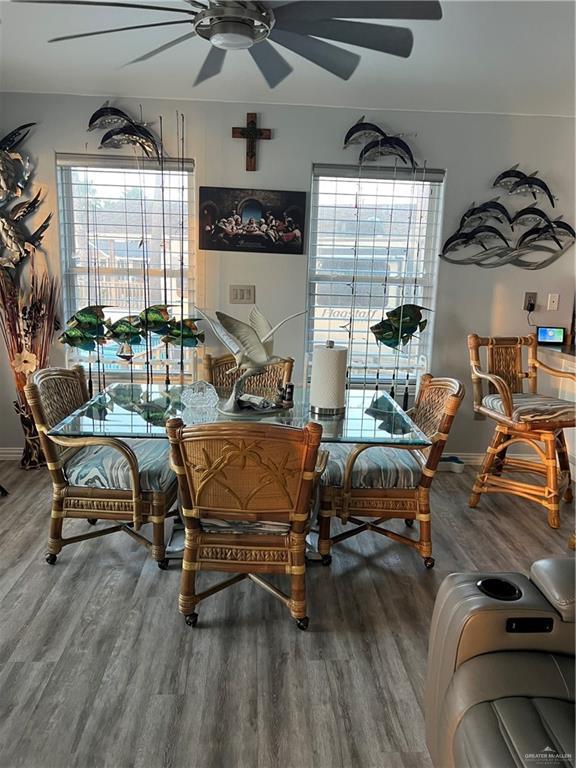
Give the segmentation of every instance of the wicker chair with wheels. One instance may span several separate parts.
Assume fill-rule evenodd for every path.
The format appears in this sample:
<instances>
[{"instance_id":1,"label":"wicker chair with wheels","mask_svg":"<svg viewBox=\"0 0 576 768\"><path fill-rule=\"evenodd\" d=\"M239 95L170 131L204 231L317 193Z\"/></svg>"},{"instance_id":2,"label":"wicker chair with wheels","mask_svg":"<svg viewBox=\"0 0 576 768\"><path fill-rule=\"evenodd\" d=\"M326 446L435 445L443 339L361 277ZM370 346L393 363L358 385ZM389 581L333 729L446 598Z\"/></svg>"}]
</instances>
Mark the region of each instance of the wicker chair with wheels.
<instances>
[{"instance_id":1,"label":"wicker chair with wheels","mask_svg":"<svg viewBox=\"0 0 576 768\"><path fill-rule=\"evenodd\" d=\"M576 374L551 368L537 359L537 340L534 334L523 337L483 337L473 334L468 337L473 386L474 410L479 418L488 417L496 422L495 432L473 487L469 502L471 507L477 506L482 493L507 493L538 502L547 510L548 525L553 528L560 527L559 500L572 501L570 468L563 429L576 427L575 403L557 398L537 394L537 378L538 370L555 377L576 382ZM527 445L536 453L536 460L507 456L508 448ZM510 471L534 473L544 479L544 484L535 484L508 477ZM487 366L482 368L480 354L481 348L486 348ZM522 356L523 350L527 350L527 370L525 370ZM528 392L523 391L524 379L528 384ZM487 381L488 391L484 392L483 383Z\"/></svg>"},{"instance_id":2,"label":"wicker chair with wheels","mask_svg":"<svg viewBox=\"0 0 576 768\"><path fill-rule=\"evenodd\" d=\"M261 373L246 380L244 390L246 394L256 395L273 400L278 392L278 386L279 382L283 387L291 381L294 360L290 357L270 365ZM231 368L235 367L235 358L231 355L224 355L220 357L214 357L207 352L203 359L204 379L215 387L220 397L229 397L235 382L239 375L238 372L229 372Z\"/></svg>"},{"instance_id":3,"label":"wicker chair with wheels","mask_svg":"<svg viewBox=\"0 0 576 768\"><path fill-rule=\"evenodd\" d=\"M322 430L319 424L310 424L302 429L258 423L223 423L184 427L180 418L167 421L167 431L171 447L172 466L178 477L182 509L186 530L179 602L179 608L189 626L195 626L198 616L196 608L203 599L247 577L268 591L286 605L299 628L306 629L308 625L305 589L305 538L309 523L311 494L318 472L316 464ZM235 575L201 592L196 591L196 574L202 570L227 572ZM290 576L290 595L285 594L261 577L262 573L281 573Z\"/></svg>"},{"instance_id":4,"label":"wicker chair with wheels","mask_svg":"<svg viewBox=\"0 0 576 768\"><path fill-rule=\"evenodd\" d=\"M83 368L77 365L71 369L49 368L34 372L24 390L31 409L53 484L53 491L47 562L54 565L63 547L73 543L123 530L150 550L153 558L161 569L167 568L164 522L177 498L177 480L169 466L169 446L165 439L134 439L123 441L114 438L49 436L48 431L89 399ZM99 519L113 521L118 524L65 538L62 534L64 518L82 518L95 525ZM141 524L152 523L152 542L139 533Z\"/></svg>"},{"instance_id":5,"label":"wicker chair with wheels","mask_svg":"<svg viewBox=\"0 0 576 768\"><path fill-rule=\"evenodd\" d=\"M458 380L447 378L434 378L429 374L424 374L414 407L409 413L413 421L429 438L432 445L426 449L409 447L395 448L364 444L350 445L335 443L330 445L330 454L326 470L320 479L319 551L325 566L331 563L331 548L335 544L365 531L373 531L416 549L422 557L427 568L434 567L431 538L430 488L456 413L464 396L464 388ZM396 518L403 519L407 527L413 527L415 519L418 524L418 539L403 535L381 526L384 521ZM345 524L351 523L354 527L331 537L331 520L335 516Z\"/></svg>"}]
</instances>

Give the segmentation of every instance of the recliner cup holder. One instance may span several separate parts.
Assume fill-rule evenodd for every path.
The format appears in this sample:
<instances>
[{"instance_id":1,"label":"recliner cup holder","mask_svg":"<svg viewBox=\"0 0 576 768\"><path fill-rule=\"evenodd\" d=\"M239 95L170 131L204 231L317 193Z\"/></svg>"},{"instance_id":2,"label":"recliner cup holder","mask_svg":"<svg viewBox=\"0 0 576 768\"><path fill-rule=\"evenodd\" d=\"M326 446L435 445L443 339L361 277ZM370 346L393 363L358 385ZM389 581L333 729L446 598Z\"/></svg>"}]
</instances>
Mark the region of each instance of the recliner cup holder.
<instances>
[{"instance_id":1,"label":"recliner cup holder","mask_svg":"<svg viewBox=\"0 0 576 768\"><path fill-rule=\"evenodd\" d=\"M477 588L484 594L496 600L509 601L514 601L522 598L522 592L519 587L509 580L497 577L488 577L478 580L476 583Z\"/></svg>"}]
</instances>

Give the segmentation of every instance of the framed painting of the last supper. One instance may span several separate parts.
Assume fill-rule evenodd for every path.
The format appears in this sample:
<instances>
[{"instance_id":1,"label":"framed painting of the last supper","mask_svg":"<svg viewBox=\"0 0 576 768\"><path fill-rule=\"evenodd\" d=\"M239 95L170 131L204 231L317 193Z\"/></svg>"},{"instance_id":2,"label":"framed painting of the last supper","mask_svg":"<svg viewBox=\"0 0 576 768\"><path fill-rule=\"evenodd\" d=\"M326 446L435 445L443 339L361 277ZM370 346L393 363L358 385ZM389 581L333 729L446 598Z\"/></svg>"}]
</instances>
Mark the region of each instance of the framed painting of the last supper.
<instances>
[{"instance_id":1,"label":"framed painting of the last supper","mask_svg":"<svg viewBox=\"0 0 576 768\"><path fill-rule=\"evenodd\" d=\"M200 187L199 196L200 249L207 250L302 254L304 247L304 234L306 193L281 191L207 187Z\"/></svg>"}]
</instances>

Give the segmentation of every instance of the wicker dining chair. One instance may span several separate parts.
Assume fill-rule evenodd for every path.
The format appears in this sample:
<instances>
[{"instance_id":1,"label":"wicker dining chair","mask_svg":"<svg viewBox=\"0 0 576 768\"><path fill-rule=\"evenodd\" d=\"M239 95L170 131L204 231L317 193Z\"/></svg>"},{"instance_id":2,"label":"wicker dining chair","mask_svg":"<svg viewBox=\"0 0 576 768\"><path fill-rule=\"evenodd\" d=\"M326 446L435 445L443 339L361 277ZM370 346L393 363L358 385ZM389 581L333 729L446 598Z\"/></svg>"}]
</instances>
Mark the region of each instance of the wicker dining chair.
<instances>
[{"instance_id":1,"label":"wicker dining chair","mask_svg":"<svg viewBox=\"0 0 576 768\"><path fill-rule=\"evenodd\" d=\"M549 527L556 528L560 525L559 502L561 495L567 503L572 501L570 466L563 429L576 427L575 403L566 400L539 395L537 391L537 375L539 370L554 377L576 382L576 374L551 368L538 360L536 335L532 334L525 337L482 337L472 333L468 338L473 387L474 411L479 418L487 417L497 422L494 435L474 484L469 501L470 507L477 507L482 493L507 493L537 502L546 509ZM536 453L536 460L507 456L508 448L526 444ZM544 479L544 484L535 484L507 477L509 471L534 473ZM482 368L479 351L486 348L486 369ZM527 370L523 361L523 350L527 350ZM522 391L525 379L528 384L528 392ZM483 382L487 382L487 392L484 391Z\"/></svg>"},{"instance_id":2,"label":"wicker dining chair","mask_svg":"<svg viewBox=\"0 0 576 768\"><path fill-rule=\"evenodd\" d=\"M169 447L166 439L132 439L124 441L106 437L69 437L48 435L48 431L89 400L83 367L77 365L71 369L47 368L32 374L25 388L25 394L32 412L53 485L52 509L46 562L54 564L63 546L123 530L149 549L160 569L167 568L164 528L165 518L171 514L176 515L177 481L169 466ZM64 538L62 534L64 518L83 518L93 525L100 519L118 522L107 527ZM152 542L139 533L141 524L152 523Z\"/></svg>"},{"instance_id":3,"label":"wicker dining chair","mask_svg":"<svg viewBox=\"0 0 576 768\"><path fill-rule=\"evenodd\" d=\"M171 447L172 467L178 477L182 513L186 527L179 605L188 625L195 626L198 618L196 608L203 599L247 577L269 592L286 605L301 630L308 627L305 588L305 538L309 523L311 493L321 467L317 468L318 451L322 430L320 425L312 423L301 429L278 425L226 422L185 427L179 418L167 421L167 431ZM236 575L202 592L196 592L196 575L199 570L230 572ZM261 577L262 573L289 574L291 584L289 596Z\"/></svg>"},{"instance_id":4,"label":"wicker dining chair","mask_svg":"<svg viewBox=\"0 0 576 768\"><path fill-rule=\"evenodd\" d=\"M246 380L244 387L244 393L259 396L274 400L278 392L278 383L284 388L291 380L294 361L291 357L270 365L261 373ZM234 383L239 376L238 372L228 373L236 365L234 357L228 354L218 357L214 357L207 352L203 359L204 379L215 386L219 397L227 397L231 394Z\"/></svg>"},{"instance_id":5,"label":"wicker dining chair","mask_svg":"<svg viewBox=\"0 0 576 768\"><path fill-rule=\"evenodd\" d=\"M454 419L464 395L464 388L459 381L449 378L434 378L428 373L422 377L414 408L408 412L412 420L431 441L431 446L424 448L409 447L388 447L366 444L331 444L327 467L320 480L319 535L318 549L324 565L330 565L332 545L365 531L373 531L416 549L422 557L427 568L432 568L435 562L432 556L430 501L430 488ZM405 536L382 526L383 522L394 518L404 519L406 526L412 527L415 519L418 524L418 539ZM331 519L337 516L343 524L352 523L352 528L331 537Z\"/></svg>"}]
</instances>

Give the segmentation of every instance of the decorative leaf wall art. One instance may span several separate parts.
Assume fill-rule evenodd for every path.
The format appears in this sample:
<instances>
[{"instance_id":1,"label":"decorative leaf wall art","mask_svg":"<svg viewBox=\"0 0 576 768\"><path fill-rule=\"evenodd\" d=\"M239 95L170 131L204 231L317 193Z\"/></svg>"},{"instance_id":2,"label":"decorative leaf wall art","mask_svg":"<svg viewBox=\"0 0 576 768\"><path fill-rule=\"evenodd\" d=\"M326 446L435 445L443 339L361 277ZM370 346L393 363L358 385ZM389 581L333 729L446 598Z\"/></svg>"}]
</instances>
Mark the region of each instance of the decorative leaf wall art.
<instances>
[{"instance_id":1,"label":"decorative leaf wall art","mask_svg":"<svg viewBox=\"0 0 576 768\"><path fill-rule=\"evenodd\" d=\"M555 208L556 199L547 183L537 176L538 171L527 175L517 165L498 174L492 185L505 191L511 197L530 197L533 201L512 214L498 197L478 205L474 203L462 214L458 230L444 241L440 258L453 264L474 265L488 269L510 264L528 270L540 270L555 262L576 240L576 233L573 227L559 217L554 219L540 207L543 203Z\"/></svg>"}]
</instances>

